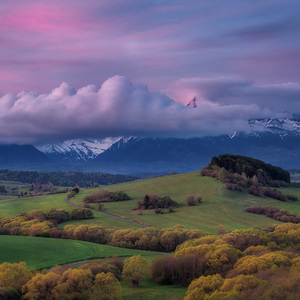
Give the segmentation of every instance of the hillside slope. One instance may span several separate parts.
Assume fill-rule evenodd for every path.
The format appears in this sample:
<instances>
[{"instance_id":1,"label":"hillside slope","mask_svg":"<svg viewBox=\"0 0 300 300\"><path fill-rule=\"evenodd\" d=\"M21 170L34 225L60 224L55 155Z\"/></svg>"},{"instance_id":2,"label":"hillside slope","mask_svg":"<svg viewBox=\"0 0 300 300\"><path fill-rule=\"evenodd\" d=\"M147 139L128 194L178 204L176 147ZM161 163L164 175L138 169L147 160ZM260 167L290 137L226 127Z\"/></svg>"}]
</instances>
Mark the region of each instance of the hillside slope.
<instances>
[{"instance_id":1,"label":"hillside slope","mask_svg":"<svg viewBox=\"0 0 300 300\"><path fill-rule=\"evenodd\" d=\"M154 227L163 228L174 226L178 224L191 229L196 228L205 231L215 233L215 227L221 224L228 230L256 227L266 228L273 224L279 224L279 222L266 217L251 214L244 212L244 208L258 204L264 206L270 205L280 207L296 213L300 215L300 203L296 202L288 202L284 203L270 198L264 198L256 197L246 193L229 191L224 188L222 183L215 179L207 177L201 177L199 172L188 173L140 180L132 182L112 185L105 188L112 191L122 190L130 196L132 200L115 203L104 203L105 211L140 221ZM156 214L151 210L144 210L141 216L138 211L133 211L132 208L136 207L138 200L142 199L145 194L150 194L155 193L161 196L169 196L174 200L178 202L179 207L172 213ZM186 196L191 194L198 196L202 196L204 202L193 206L186 205ZM92 193L97 189L90 189L72 199L73 202L82 205L84 196ZM293 189L289 188L287 192L300 196L300 189Z\"/></svg>"}]
</instances>

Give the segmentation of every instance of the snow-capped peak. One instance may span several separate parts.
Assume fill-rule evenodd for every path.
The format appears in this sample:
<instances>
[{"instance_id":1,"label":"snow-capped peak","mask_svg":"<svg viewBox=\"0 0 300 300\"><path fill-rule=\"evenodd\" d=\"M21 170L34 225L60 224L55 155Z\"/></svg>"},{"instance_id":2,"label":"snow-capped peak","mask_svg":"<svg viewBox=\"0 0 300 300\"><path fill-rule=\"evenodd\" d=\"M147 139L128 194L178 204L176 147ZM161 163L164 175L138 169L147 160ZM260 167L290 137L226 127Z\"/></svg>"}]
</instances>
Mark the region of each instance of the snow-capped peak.
<instances>
[{"instance_id":1,"label":"snow-capped peak","mask_svg":"<svg viewBox=\"0 0 300 300\"><path fill-rule=\"evenodd\" d=\"M71 162L89 161L95 158L110 147L122 138L108 137L102 140L94 139L77 139L67 140L62 143L58 144L49 144L37 147L39 150L47 155L51 158L58 161Z\"/></svg>"}]
</instances>

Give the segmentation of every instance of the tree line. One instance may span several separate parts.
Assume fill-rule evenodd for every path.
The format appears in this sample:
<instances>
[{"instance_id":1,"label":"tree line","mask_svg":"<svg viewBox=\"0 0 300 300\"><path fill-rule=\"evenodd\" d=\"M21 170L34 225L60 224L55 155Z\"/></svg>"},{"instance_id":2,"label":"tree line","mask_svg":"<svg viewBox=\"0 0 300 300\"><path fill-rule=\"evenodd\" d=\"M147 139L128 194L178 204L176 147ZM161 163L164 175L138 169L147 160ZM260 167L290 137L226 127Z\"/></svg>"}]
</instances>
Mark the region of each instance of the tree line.
<instances>
[{"instance_id":1,"label":"tree line","mask_svg":"<svg viewBox=\"0 0 300 300\"><path fill-rule=\"evenodd\" d=\"M281 201L296 201L297 197L291 194L286 195L274 187L288 187L292 186L296 187L300 184L289 182L289 173L283 169L266 164L261 161L246 157L226 154L227 155L222 155L212 158L211 163L206 167L201 170L201 176L209 176L217 179L224 183L225 188L229 190L247 192L255 196L268 197Z\"/></svg>"},{"instance_id":2,"label":"tree line","mask_svg":"<svg viewBox=\"0 0 300 300\"><path fill-rule=\"evenodd\" d=\"M250 213L264 215L266 216L282 222L291 223L300 223L300 217L295 214L296 213L291 213L286 210L277 208L278 207L262 207L258 205L254 205L256 206L248 207L244 211Z\"/></svg>"},{"instance_id":3,"label":"tree line","mask_svg":"<svg viewBox=\"0 0 300 300\"><path fill-rule=\"evenodd\" d=\"M247 177L252 177L259 172L265 181L275 180L284 181L290 183L290 176L289 172L279 167L268 164L260 160L244 156L236 155L224 154L217 157L213 157L210 162L209 166L217 166L221 168L223 167L227 170L232 173L236 173L240 174L245 173Z\"/></svg>"},{"instance_id":4,"label":"tree line","mask_svg":"<svg viewBox=\"0 0 300 300\"><path fill-rule=\"evenodd\" d=\"M0 180L22 182L20 183L36 184L34 183L45 184L50 184L57 186L73 186L78 185L82 187L89 187L95 185L106 185L124 182L136 180L137 177L127 175L115 174L117 175L112 174L97 172L93 173L81 172L67 171L69 172L49 172L27 171L0 170Z\"/></svg>"}]
</instances>

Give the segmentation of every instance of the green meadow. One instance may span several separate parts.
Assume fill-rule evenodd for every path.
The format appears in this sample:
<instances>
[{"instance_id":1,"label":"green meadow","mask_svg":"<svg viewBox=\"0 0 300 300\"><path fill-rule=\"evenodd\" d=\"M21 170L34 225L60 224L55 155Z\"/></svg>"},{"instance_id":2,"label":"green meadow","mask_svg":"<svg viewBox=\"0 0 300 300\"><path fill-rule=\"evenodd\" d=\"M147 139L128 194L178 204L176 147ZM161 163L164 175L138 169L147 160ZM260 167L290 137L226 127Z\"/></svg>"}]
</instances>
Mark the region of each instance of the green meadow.
<instances>
[{"instance_id":1,"label":"green meadow","mask_svg":"<svg viewBox=\"0 0 300 300\"><path fill-rule=\"evenodd\" d=\"M151 226L162 228L170 227L179 224L189 229L196 228L211 233L215 233L215 226L222 224L228 230L241 229L245 229L253 227L266 228L279 222L264 216L256 215L244 212L245 208L253 205L270 206L276 206L300 214L300 208L299 201L293 202L282 202L269 198L256 197L246 193L226 190L221 182L213 178L200 176L199 172L188 173L147 179L103 187L108 190L113 191L121 190L127 193L132 198L129 201L105 203L104 208L106 212L137 220ZM139 211L132 210L136 205L137 201L143 198L144 194L155 193L161 196L169 196L180 205L171 213L155 214L153 210L144 210L143 215L139 215ZM70 200L79 205L83 205L83 199L85 195L92 193L98 189L88 189L83 191ZM185 201L186 196L191 194L202 197L203 203L196 204L195 206L188 206ZM292 188L280 189L287 194L294 194L300 198L300 189Z\"/></svg>"},{"instance_id":2,"label":"green meadow","mask_svg":"<svg viewBox=\"0 0 300 300\"><path fill-rule=\"evenodd\" d=\"M152 255L159 254L156 252L121 248L87 242L74 240L69 240L48 238L21 236L8 236L0 235L0 263L6 262L13 263L18 263L22 261L26 262L30 268L41 269L77 261L116 256L121 256L123 257L137 255Z\"/></svg>"},{"instance_id":3,"label":"green meadow","mask_svg":"<svg viewBox=\"0 0 300 300\"><path fill-rule=\"evenodd\" d=\"M199 172L188 173L138 180L137 181L101 187L111 191L122 190L130 196L131 200L119 202L104 203L104 211L110 213L139 221L148 225L160 228L172 227L178 224L183 226L188 229L198 229L215 234L215 227L221 224L228 230L241 229L245 229L253 227L258 227L264 229L279 222L267 217L244 212L245 208L253 205L270 206L275 206L296 213L300 216L300 208L299 201L291 202L282 202L269 198L256 197L246 193L226 190L221 182L213 178L200 176ZM23 212L29 212L35 209L46 211L50 210L52 207L65 209L70 211L74 208L63 201L67 194L56 194L54 195L8 199L0 201L0 216L13 216ZM174 212L170 213L166 209L164 214L155 214L153 210L144 210L141 216L140 211L132 210L137 205L137 201L143 198L144 194L156 193L160 196L169 196L179 204L178 208L174 209ZM67 225L72 224L76 225L85 224L91 224L102 225L113 229L130 228L138 228L139 226L94 211L94 218L89 220L69 221L58 225L60 229ZM90 188L88 189L83 189L74 197L70 199L75 204L83 206L83 198L99 189L100 188ZM198 203L194 206L188 206L185 201L186 196L191 194L202 197L203 203ZM281 191L286 194L292 194L296 196L300 199L300 189L292 188L281 188Z\"/></svg>"},{"instance_id":4,"label":"green meadow","mask_svg":"<svg viewBox=\"0 0 300 300\"><path fill-rule=\"evenodd\" d=\"M45 195L37 196L19 197L21 198L15 197L11 199L0 200L0 216L5 217L14 216L24 212L28 213L36 209L44 211L48 211L52 208L62 208L71 211L72 207L62 200L67 196L67 193L61 193L59 194Z\"/></svg>"}]
</instances>

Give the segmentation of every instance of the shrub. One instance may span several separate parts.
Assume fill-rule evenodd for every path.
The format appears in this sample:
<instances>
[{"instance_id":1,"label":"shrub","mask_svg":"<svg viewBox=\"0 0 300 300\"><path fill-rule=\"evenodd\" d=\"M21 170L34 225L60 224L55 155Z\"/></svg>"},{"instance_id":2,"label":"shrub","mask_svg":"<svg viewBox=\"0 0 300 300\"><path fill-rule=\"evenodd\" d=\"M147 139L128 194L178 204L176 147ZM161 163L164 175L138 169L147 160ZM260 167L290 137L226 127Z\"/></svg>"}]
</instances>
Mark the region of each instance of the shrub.
<instances>
[{"instance_id":1,"label":"shrub","mask_svg":"<svg viewBox=\"0 0 300 300\"><path fill-rule=\"evenodd\" d=\"M188 195L186 198L186 202L188 205L189 206L194 206L195 204L195 199L194 195Z\"/></svg>"},{"instance_id":2,"label":"shrub","mask_svg":"<svg viewBox=\"0 0 300 300\"><path fill-rule=\"evenodd\" d=\"M298 199L296 196L288 194L287 196L286 196L288 200L295 201L299 200Z\"/></svg>"},{"instance_id":3,"label":"shrub","mask_svg":"<svg viewBox=\"0 0 300 300\"><path fill-rule=\"evenodd\" d=\"M85 209L77 208L72 210L71 215L70 215L72 220L80 220L93 218L93 212L89 209Z\"/></svg>"},{"instance_id":4,"label":"shrub","mask_svg":"<svg viewBox=\"0 0 300 300\"><path fill-rule=\"evenodd\" d=\"M138 201L136 209L153 209L166 208L173 207L171 208L178 207L178 206L177 202L173 200L168 196L161 197L156 194L146 194L143 198L143 199Z\"/></svg>"},{"instance_id":5,"label":"shrub","mask_svg":"<svg viewBox=\"0 0 300 300\"><path fill-rule=\"evenodd\" d=\"M278 190L274 189L266 188L263 190L263 194L268 197L276 199L282 201L286 201L286 196Z\"/></svg>"},{"instance_id":6,"label":"shrub","mask_svg":"<svg viewBox=\"0 0 300 300\"><path fill-rule=\"evenodd\" d=\"M106 190L102 189L99 190L90 195L85 196L83 200L86 203L93 203L108 202L123 201L130 200L130 197L126 193L122 191L110 192Z\"/></svg>"},{"instance_id":7,"label":"shrub","mask_svg":"<svg viewBox=\"0 0 300 300\"><path fill-rule=\"evenodd\" d=\"M245 211L246 212L263 215L274 219L279 221L289 223L287 222L294 223L300 223L300 217L293 213L291 213L285 210L280 210L279 208L273 207L262 207L257 205L255 206L246 208Z\"/></svg>"}]
</instances>

